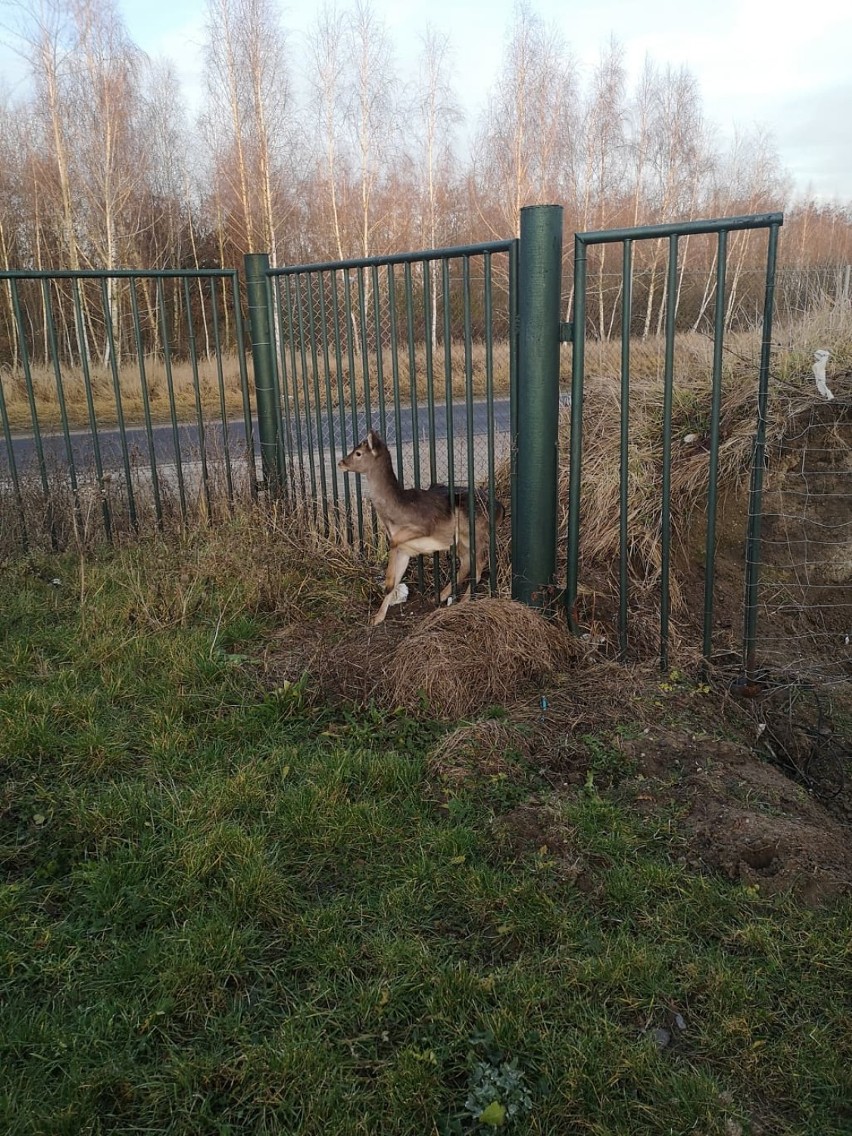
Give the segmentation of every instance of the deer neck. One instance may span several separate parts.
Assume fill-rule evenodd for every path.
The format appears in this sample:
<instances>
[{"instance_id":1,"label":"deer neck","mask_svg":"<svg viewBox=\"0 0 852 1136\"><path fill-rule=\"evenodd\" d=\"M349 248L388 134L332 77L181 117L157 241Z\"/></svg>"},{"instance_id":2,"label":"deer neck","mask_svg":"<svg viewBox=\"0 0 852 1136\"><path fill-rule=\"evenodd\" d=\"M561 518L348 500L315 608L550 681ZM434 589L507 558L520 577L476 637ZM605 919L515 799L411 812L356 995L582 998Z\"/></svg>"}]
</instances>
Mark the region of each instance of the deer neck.
<instances>
[{"instance_id":1,"label":"deer neck","mask_svg":"<svg viewBox=\"0 0 852 1136\"><path fill-rule=\"evenodd\" d=\"M379 464L367 477L370 497L378 513L383 516L392 515L404 505L404 497L397 478L394 472L389 452L385 451Z\"/></svg>"}]
</instances>

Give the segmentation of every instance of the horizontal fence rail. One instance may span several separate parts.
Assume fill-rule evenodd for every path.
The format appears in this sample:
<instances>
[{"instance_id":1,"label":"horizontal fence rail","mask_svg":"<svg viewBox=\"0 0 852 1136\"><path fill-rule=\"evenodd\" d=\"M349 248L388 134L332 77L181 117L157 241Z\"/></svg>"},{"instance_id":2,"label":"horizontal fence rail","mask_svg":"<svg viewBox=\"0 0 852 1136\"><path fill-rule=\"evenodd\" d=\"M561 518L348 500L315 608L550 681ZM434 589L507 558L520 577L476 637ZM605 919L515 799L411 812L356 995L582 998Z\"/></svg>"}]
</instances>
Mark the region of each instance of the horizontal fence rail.
<instances>
[{"instance_id":1,"label":"horizontal fence rail","mask_svg":"<svg viewBox=\"0 0 852 1136\"><path fill-rule=\"evenodd\" d=\"M619 433L618 635L622 655L628 647L631 546L629 489L631 472L631 337L633 333L633 252L637 241L662 240L668 245L663 278L664 354L661 381L661 446L659 454L659 564L660 608L659 653L662 668L668 667L670 639L672 559L672 451L681 241L700 236L715 236L715 279L713 287L713 357L710 382L710 408L707 426L707 517L704 543L702 651L708 660L713 652L714 598L722 388L722 366L730 285L727 275L729 237L734 233L753 230L768 231L759 359L754 376L754 427L744 575L743 664L747 674L754 670L766 421L778 235L784 215L773 213L752 216L575 234L571 337L573 345L567 551L566 604L571 627L578 630L578 599L582 536L583 439L587 321L588 250L597 245L622 243L620 395Z\"/></svg>"},{"instance_id":2,"label":"horizontal fence rail","mask_svg":"<svg viewBox=\"0 0 852 1136\"><path fill-rule=\"evenodd\" d=\"M0 287L7 291L9 316L0 328L9 365L0 376L0 412L6 452L0 452L0 493L11 495L21 544L36 544L46 534L53 548L66 543L68 524L80 540L92 538L98 528L108 540L124 528L138 531L149 517L159 529L174 519L183 524L193 515L213 516L220 507L232 508L238 496L256 497L257 481L238 275L227 270L0 272Z\"/></svg>"},{"instance_id":3,"label":"horizontal fence rail","mask_svg":"<svg viewBox=\"0 0 852 1136\"><path fill-rule=\"evenodd\" d=\"M261 435L265 479L280 487L290 504L309 510L316 525L363 549L378 540L378 525L362 494L359 476L352 479L338 469L338 461L374 428L391 448L398 479L405 488L445 484L450 495L467 486L484 488L491 517L489 559L491 591L497 590L497 483L510 487L508 468L511 409L508 393L513 381L516 241L508 241L422 252L264 270L269 285L268 312L260 321L260 337L275 345L272 363L260 362L273 396ZM476 499L470 493L467 523L474 561ZM438 557L432 563L432 587L439 589ZM418 563L418 583L425 587L423 558Z\"/></svg>"}]
</instances>

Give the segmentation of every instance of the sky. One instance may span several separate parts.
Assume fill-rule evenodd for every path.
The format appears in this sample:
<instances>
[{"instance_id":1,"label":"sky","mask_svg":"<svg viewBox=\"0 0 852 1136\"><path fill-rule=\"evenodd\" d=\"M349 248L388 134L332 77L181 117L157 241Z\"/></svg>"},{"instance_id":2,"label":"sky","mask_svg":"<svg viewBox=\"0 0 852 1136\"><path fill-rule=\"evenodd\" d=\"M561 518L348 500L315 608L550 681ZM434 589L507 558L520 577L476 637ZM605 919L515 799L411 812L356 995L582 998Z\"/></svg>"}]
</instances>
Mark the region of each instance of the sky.
<instances>
[{"instance_id":1,"label":"sky","mask_svg":"<svg viewBox=\"0 0 852 1136\"><path fill-rule=\"evenodd\" d=\"M560 29L582 66L591 72L602 49L613 35L623 46L630 75L637 75L647 55L659 66L688 66L699 82L706 118L715 124L722 139L758 123L770 131L797 193L826 202L852 202L852 0L810 0L801 6L789 0L712 0L702 3L671 0L529 0L533 12ZM415 61L427 23L449 34L454 50L457 92L470 118L483 106L498 71L515 9L515 0L370 0L372 9L387 23L402 67ZM201 52L206 18L204 0L117 0L132 39L149 55L173 58L191 107L200 99ZM281 1L282 19L295 54L319 7L319 0L296 5ZM0 48L0 67L12 74L15 60ZM11 7L13 0L0 0L0 26Z\"/></svg>"}]
</instances>

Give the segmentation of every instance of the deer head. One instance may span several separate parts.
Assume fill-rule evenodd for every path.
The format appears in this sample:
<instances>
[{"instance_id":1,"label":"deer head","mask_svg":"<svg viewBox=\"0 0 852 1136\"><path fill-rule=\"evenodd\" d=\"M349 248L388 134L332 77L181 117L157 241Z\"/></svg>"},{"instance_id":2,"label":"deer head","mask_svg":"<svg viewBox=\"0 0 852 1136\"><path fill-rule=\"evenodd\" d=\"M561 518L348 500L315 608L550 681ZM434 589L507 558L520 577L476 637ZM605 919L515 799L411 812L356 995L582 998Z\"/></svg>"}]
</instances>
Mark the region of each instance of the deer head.
<instances>
[{"instance_id":1,"label":"deer head","mask_svg":"<svg viewBox=\"0 0 852 1136\"><path fill-rule=\"evenodd\" d=\"M338 466L343 471L356 473L367 476L381 464L386 464L387 448L380 436L375 431L370 430L365 439L358 444L351 452L339 461Z\"/></svg>"}]
</instances>

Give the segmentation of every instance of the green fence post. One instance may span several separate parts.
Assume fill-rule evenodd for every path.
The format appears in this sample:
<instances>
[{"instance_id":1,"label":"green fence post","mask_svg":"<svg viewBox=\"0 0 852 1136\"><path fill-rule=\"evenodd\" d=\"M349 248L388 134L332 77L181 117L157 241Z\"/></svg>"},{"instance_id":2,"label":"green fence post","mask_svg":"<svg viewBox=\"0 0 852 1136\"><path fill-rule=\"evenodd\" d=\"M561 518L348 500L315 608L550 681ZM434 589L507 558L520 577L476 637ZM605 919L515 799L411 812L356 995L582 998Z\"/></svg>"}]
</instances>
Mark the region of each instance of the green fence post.
<instances>
[{"instance_id":1,"label":"green fence post","mask_svg":"<svg viewBox=\"0 0 852 1136\"><path fill-rule=\"evenodd\" d=\"M512 546L512 597L533 607L550 608L555 588L557 533L557 485L562 229L563 207L556 205L536 205L521 209L518 284L518 338L517 405L512 441L516 459L512 490L513 541Z\"/></svg>"},{"instance_id":2,"label":"green fence post","mask_svg":"<svg viewBox=\"0 0 852 1136\"><path fill-rule=\"evenodd\" d=\"M249 324L257 405L260 450L264 482L269 496L277 496L283 488L284 477L279 444L280 418L275 379L275 355L271 331L269 287L268 282L269 256L265 253L252 253L244 257Z\"/></svg>"},{"instance_id":3,"label":"green fence post","mask_svg":"<svg viewBox=\"0 0 852 1136\"><path fill-rule=\"evenodd\" d=\"M776 271L778 242L781 220L769 226L764 307L758 390L758 420L753 452L746 547L745 601L743 662L746 678L755 678L757 634L757 613L761 543L763 481L766 456L766 435Z\"/></svg>"}]
</instances>

